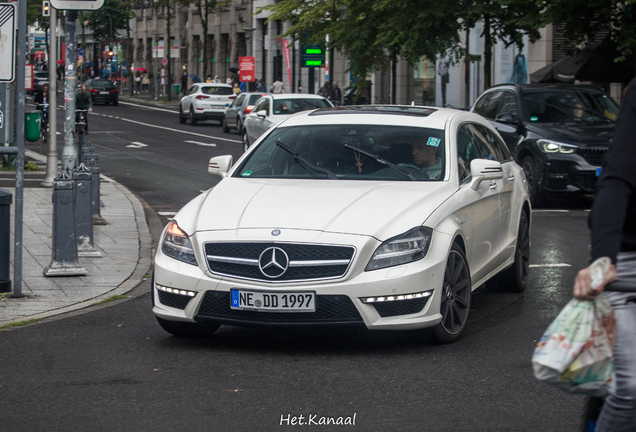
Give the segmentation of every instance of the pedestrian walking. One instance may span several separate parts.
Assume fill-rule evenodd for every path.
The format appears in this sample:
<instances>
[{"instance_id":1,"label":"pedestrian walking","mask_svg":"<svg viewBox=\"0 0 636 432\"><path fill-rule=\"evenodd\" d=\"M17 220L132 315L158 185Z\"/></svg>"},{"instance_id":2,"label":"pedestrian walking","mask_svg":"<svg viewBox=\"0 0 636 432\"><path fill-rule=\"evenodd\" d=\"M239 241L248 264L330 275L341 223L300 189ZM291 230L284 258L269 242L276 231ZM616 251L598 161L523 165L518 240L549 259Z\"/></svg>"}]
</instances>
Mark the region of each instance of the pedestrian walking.
<instances>
[{"instance_id":1,"label":"pedestrian walking","mask_svg":"<svg viewBox=\"0 0 636 432\"><path fill-rule=\"evenodd\" d=\"M142 76L142 82L141 80L142 86L142 91L147 92L148 92L148 87L150 83L150 81L149 76L147 72L144 72Z\"/></svg>"},{"instance_id":2,"label":"pedestrian walking","mask_svg":"<svg viewBox=\"0 0 636 432\"><path fill-rule=\"evenodd\" d=\"M270 92L274 93L275 94L281 94L285 92L284 84L279 80L281 79L277 79L272 85Z\"/></svg>"},{"instance_id":3,"label":"pedestrian walking","mask_svg":"<svg viewBox=\"0 0 636 432\"><path fill-rule=\"evenodd\" d=\"M636 148L633 144L633 138L636 134L636 80L632 80L627 90L614 131L612 144L604 159L589 220L592 236L591 261L604 257L609 257L612 263L601 285L593 290L591 286L590 266L578 272L573 289L575 297L581 299L593 299L603 291L606 285L616 279L632 283L636 282L636 169ZM614 354L614 362L616 373L616 389L605 401L596 425L596 432L636 432L636 293L612 292L603 292L615 311L617 332Z\"/></svg>"},{"instance_id":4,"label":"pedestrian walking","mask_svg":"<svg viewBox=\"0 0 636 432\"><path fill-rule=\"evenodd\" d=\"M183 96L187 91L188 75L186 71L184 71L181 77L180 82L180 92Z\"/></svg>"},{"instance_id":5,"label":"pedestrian walking","mask_svg":"<svg viewBox=\"0 0 636 432\"><path fill-rule=\"evenodd\" d=\"M241 93L241 89L240 89L238 84L234 84L233 90L234 94L235 94L237 95Z\"/></svg>"},{"instance_id":6,"label":"pedestrian walking","mask_svg":"<svg viewBox=\"0 0 636 432\"><path fill-rule=\"evenodd\" d=\"M341 104L342 94L341 90L338 86L338 82L334 82L333 84L332 99L332 103L336 106L340 106Z\"/></svg>"},{"instance_id":7,"label":"pedestrian walking","mask_svg":"<svg viewBox=\"0 0 636 432\"><path fill-rule=\"evenodd\" d=\"M256 92L260 92L264 93L267 92L267 88L264 79L260 79L259 84L256 90L258 91Z\"/></svg>"}]
</instances>

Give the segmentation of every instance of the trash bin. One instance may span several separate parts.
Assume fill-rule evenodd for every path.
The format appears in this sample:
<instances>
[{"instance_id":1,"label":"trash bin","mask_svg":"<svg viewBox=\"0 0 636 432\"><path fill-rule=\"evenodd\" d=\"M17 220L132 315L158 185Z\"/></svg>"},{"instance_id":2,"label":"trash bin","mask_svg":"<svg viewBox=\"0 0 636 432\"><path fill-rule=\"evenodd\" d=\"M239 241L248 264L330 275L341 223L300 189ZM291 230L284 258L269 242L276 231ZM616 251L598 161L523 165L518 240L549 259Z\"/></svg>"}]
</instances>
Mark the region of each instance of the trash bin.
<instances>
[{"instance_id":1,"label":"trash bin","mask_svg":"<svg viewBox=\"0 0 636 432\"><path fill-rule=\"evenodd\" d=\"M35 142L40 138L41 132L41 112L36 110L37 111L29 111L25 112L25 139L30 142Z\"/></svg>"},{"instance_id":2,"label":"trash bin","mask_svg":"<svg viewBox=\"0 0 636 432\"><path fill-rule=\"evenodd\" d=\"M180 93L180 84L174 84L174 93L175 95L179 95Z\"/></svg>"}]
</instances>

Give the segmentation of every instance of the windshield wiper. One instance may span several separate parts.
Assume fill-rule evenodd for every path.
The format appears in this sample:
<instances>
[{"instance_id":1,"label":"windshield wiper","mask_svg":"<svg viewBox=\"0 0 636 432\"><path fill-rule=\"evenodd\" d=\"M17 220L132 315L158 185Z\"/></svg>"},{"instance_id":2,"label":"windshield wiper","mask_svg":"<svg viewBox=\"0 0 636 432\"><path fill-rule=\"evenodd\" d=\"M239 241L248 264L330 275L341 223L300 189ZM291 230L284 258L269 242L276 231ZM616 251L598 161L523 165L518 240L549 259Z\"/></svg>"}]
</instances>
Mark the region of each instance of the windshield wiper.
<instances>
[{"instance_id":1,"label":"windshield wiper","mask_svg":"<svg viewBox=\"0 0 636 432\"><path fill-rule=\"evenodd\" d=\"M275 143L277 145L293 155L294 159L297 163L299 162L310 168L315 171L326 174L329 179L334 179L338 180L338 177L334 173L327 169L315 166L310 162L304 158L298 153L286 145L282 143L278 138Z\"/></svg>"},{"instance_id":2,"label":"windshield wiper","mask_svg":"<svg viewBox=\"0 0 636 432\"><path fill-rule=\"evenodd\" d=\"M412 181L416 181L412 174L404 170L392 163L374 154L358 148L352 146L348 144L344 144L344 147L348 148L352 150L363 154L374 159L375 160L380 163L388 166L395 170L401 174L407 177Z\"/></svg>"}]
</instances>

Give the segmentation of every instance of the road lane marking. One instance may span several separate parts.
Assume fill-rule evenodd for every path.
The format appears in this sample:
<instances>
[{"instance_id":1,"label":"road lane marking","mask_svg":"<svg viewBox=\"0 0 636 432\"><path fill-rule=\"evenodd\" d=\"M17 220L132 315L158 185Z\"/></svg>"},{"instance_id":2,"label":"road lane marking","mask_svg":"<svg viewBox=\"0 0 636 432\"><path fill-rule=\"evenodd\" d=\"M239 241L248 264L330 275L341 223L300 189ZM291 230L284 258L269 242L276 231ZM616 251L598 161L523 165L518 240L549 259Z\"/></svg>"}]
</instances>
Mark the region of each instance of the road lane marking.
<instances>
[{"instance_id":1,"label":"road lane marking","mask_svg":"<svg viewBox=\"0 0 636 432\"><path fill-rule=\"evenodd\" d=\"M197 133L170 128L162 126L154 125L146 123L124 118L120 120L151 127L159 129L162 129L174 132L186 134L201 137L208 139L212 138L217 140L221 140L236 143L242 143L242 141L229 139L218 137L212 137L209 135L205 135Z\"/></svg>"},{"instance_id":2,"label":"road lane marking","mask_svg":"<svg viewBox=\"0 0 636 432\"><path fill-rule=\"evenodd\" d=\"M571 267L571 265L566 263L558 263L554 264L539 264L529 265L530 268L547 267Z\"/></svg>"},{"instance_id":3,"label":"road lane marking","mask_svg":"<svg viewBox=\"0 0 636 432\"><path fill-rule=\"evenodd\" d=\"M131 148L141 148L146 147L149 145L138 142L132 142L132 144L131 145L127 145L126 147Z\"/></svg>"},{"instance_id":4,"label":"road lane marking","mask_svg":"<svg viewBox=\"0 0 636 432\"><path fill-rule=\"evenodd\" d=\"M533 213L547 213L551 212L558 213L568 213L571 211L567 210L532 210Z\"/></svg>"},{"instance_id":5,"label":"road lane marking","mask_svg":"<svg viewBox=\"0 0 636 432\"><path fill-rule=\"evenodd\" d=\"M183 142L188 143L190 143L202 146L214 147L218 146L216 144L212 143L203 143L196 141L192 141L188 140Z\"/></svg>"},{"instance_id":6,"label":"road lane marking","mask_svg":"<svg viewBox=\"0 0 636 432\"><path fill-rule=\"evenodd\" d=\"M178 115L178 111L171 110L159 108L151 107L143 105L135 104L133 103L120 101L119 103L122 104L127 105L149 109L154 110L167 112L172 113L177 113Z\"/></svg>"}]
</instances>

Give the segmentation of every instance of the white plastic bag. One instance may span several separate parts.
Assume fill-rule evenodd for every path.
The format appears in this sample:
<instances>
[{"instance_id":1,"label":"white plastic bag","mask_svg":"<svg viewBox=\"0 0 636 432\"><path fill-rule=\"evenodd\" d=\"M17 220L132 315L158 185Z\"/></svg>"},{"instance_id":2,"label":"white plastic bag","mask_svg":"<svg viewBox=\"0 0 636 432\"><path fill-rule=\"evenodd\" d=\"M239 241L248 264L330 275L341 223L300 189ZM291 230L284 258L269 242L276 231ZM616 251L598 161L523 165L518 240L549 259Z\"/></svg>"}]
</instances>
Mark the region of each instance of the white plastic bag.
<instances>
[{"instance_id":1,"label":"white plastic bag","mask_svg":"<svg viewBox=\"0 0 636 432\"><path fill-rule=\"evenodd\" d=\"M556 386L570 393L577 393L603 397L613 392L615 384L614 375L613 351L616 337L616 322L614 312L606 298L599 296L593 301L572 299L564 308L548 328L536 346L532 359L535 378Z\"/></svg>"}]
</instances>

